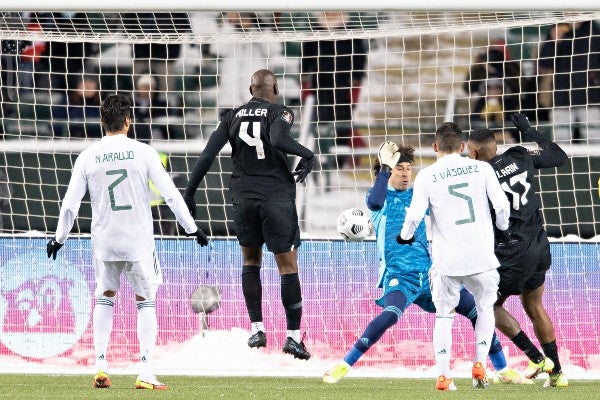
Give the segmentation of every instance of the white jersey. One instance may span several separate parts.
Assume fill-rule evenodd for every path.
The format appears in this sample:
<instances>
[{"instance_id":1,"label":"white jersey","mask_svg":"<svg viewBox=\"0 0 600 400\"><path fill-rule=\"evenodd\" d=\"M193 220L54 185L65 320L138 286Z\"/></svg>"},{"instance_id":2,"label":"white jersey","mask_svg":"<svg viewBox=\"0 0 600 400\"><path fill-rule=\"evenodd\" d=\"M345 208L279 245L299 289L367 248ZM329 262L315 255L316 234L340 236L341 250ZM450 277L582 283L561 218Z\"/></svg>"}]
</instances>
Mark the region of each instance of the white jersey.
<instances>
[{"instance_id":1,"label":"white jersey","mask_svg":"<svg viewBox=\"0 0 600 400\"><path fill-rule=\"evenodd\" d=\"M56 239L60 244L65 242L76 218L83 196L89 191L92 210L91 234L93 255L103 261L138 261L147 258L155 249L153 233L153 219L151 213L149 179L153 183L173 212L186 233L193 233L198 229L190 214L180 193L165 170L156 151L151 147L121 134L112 136L106 136L82 152L78 157L73 168L72 175L61 207L56 234Z\"/></svg>"},{"instance_id":2,"label":"white jersey","mask_svg":"<svg viewBox=\"0 0 600 400\"><path fill-rule=\"evenodd\" d=\"M411 204L407 211L401 235L405 239L412 237L415 229L429 207L430 211L432 242L432 267L438 268L441 274L451 276L464 276L478 273L499 267L499 263L494 253L494 234L488 198L496 213L496 226L501 230L507 230L509 222L510 205L489 163L462 157L458 154L450 154L440 158L433 164L420 171L415 179Z\"/></svg>"}]
</instances>

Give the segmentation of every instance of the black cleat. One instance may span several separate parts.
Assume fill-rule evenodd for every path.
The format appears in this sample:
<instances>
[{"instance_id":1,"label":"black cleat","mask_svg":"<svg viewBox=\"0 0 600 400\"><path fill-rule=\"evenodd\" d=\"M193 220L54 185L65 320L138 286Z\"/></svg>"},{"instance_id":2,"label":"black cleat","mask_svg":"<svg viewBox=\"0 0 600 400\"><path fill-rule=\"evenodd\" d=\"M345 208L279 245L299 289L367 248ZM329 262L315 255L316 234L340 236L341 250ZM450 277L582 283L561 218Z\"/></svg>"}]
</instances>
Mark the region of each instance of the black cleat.
<instances>
[{"instance_id":1,"label":"black cleat","mask_svg":"<svg viewBox=\"0 0 600 400\"><path fill-rule=\"evenodd\" d=\"M254 348L266 347L267 341L265 333L261 331L258 331L258 332L254 334L249 338L247 342L249 347Z\"/></svg>"},{"instance_id":2,"label":"black cleat","mask_svg":"<svg viewBox=\"0 0 600 400\"><path fill-rule=\"evenodd\" d=\"M292 354L296 358L304 360L308 360L311 356L311 355L307 350L303 342L298 343L293 339L291 337L287 337L283 347L283 352L288 354Z\"/></svg>"}]
</instances>

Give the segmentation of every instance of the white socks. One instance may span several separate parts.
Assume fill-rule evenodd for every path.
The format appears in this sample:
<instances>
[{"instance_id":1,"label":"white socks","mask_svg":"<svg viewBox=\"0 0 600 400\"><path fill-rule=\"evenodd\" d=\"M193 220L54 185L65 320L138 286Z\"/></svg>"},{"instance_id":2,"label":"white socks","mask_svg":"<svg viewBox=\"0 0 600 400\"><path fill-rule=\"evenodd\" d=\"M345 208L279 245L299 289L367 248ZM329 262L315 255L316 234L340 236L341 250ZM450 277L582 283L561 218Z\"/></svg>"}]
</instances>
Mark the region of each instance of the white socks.
<instances>
[{"instance_id":1,"label":"white socks","mask_svg":"<svg viewBox=\"0 0 600 400\"><path fill-rule=\"evenodd\" d=\"M137 309L137 334L140 347L140 376L152 376L151 365L151 357L156 344L157 334L157 321L155 304L155 300L145 300L143 301L136 301Z\"/></svg>"},{"instance_id":2,"label":"white socks","mask_svg":"<svg viewBox=\"0 0 600 400\"><path fill-rule=\"evenodd\" d=\"M287 337L291 337L295 342L300 343L302 339L300 330L287 330Z\"/></svg>"},{"instance_id":3,"label":"white socks","mask_svg":"<svg viewBox=\"0 0 600 400\"><path fill-rule=\"evenodd\" d=\"M452 340L452 327L454 319L454 316L436 316L433 334L433 343L435 355L436 365L438 372L438 376L443 375L448 378L451 378L450 363Z\"/></svg>"},{"instance_id":4,"label":"white socks","mask_svg":"<svg viewBox=\"0 0 600 400\"><path fill-rule=\"evenodd\" d=\"M495 321L493 308L490 307L486 309L477 309L477 320L475 326L476 349L475 362L481 362L485 367L487 358L490 348L495 326Z\"/></svg>"},{"instance_id":5,"label":"white socks","mask_svg":"<svg viewBox=\"0 0 600 400\"><path fill-rule=\"evenodd\" d=\"M97 298L93 313L93 337L96 360L96 371L102 370L106 372L108 365L106 355L113 324L113 315L114 297L108 297L102 296Z\"/></svg>"},{"instance_id":6,"label":"white socks","mask_svg":"<svg viewBox=\"0 0 600 400\"><path fill-rule=\"evenodd\" d=\"M252 322L251 325L251 335L253 335L259 332L260 331L265 332L265 330L263 322Z\"/></svg>"}]
</instances>

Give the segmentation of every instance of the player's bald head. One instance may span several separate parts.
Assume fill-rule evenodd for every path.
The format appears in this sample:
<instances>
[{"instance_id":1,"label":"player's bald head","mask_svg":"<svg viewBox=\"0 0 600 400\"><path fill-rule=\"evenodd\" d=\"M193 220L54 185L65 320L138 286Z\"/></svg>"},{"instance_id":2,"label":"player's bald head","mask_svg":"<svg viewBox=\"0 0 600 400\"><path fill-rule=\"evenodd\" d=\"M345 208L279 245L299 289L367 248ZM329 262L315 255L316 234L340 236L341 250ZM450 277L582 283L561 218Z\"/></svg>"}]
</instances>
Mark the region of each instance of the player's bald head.
<instances>
[{"instance_id":1,"label":"player's bald head","mask_svg":"<svg viewBox=\"0 0 600 400\"><path fill-rule=\"evenodd\" d=\"M469 157L483 161L487 161L496 156L497 148L495 134L488 129L478 129L471 133L468 140L467 145Z\"/></svg>"},{"instance_id":2,"label":"player's bald head","mask_svg":"<svg viewBox=\"0 0 600 400\"><path fill-rule=\"evenodd\" d=\"M250 91L253 96L257 97L273 102L277 100L278 93L277 80L276 76L269 70L265 69L262 69L257 71L252 75L251 80Z\"/></svg>"}]
</instances>

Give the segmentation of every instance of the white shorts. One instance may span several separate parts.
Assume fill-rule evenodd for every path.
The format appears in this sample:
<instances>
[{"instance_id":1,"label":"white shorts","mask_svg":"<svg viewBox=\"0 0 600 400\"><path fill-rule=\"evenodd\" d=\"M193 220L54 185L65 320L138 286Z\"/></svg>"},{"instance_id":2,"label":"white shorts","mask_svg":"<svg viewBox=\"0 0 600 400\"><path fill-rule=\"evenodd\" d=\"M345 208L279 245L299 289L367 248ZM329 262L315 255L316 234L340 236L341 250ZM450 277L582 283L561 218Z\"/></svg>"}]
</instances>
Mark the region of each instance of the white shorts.
<instances>
[{"instance_id":1,"label":"white shorts","mask_svg":"<svg viewBox=\"0 0 600 400\"><path fill-rule=\"evenodd\" d=\"M430 271L430 279L432 298L436 308L436 315L448 315L452 314L460 299L460 292L463 286L472 294L475 300L477 310L487 309L492 308L497 298L499 279L499 275L496 269L493 269L476 274L464 276L448 276L438 273L437 269L433 268Z\"/></svg>"},{"instance_id":2,"label":"white shorts","mask_svg":"<svg viewBox=\"0 0 600 400\"><path fill-rule=\"evenodd\" d=\"M93 263L95 274L96 285L95 296L100 297L104 292L108 290L117 292L120 287L121 274L124 274L133 290L135 294L142 297L147 300L155 300L156 295L159 285L163 282L162 275L158 259L153 252L152 255L143 260L133 262L131 261L103 261L93 257Z\"/></svg>"}]
</instances>

